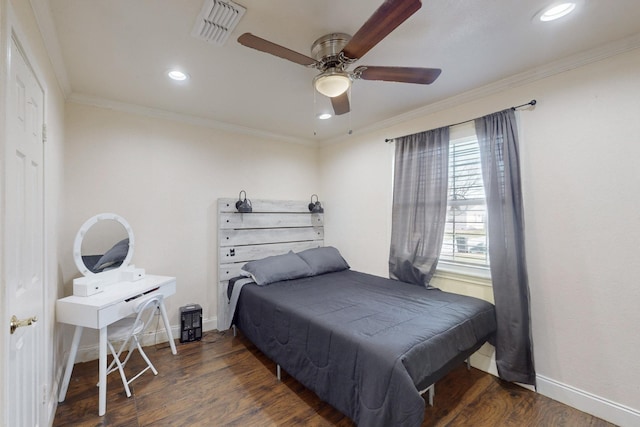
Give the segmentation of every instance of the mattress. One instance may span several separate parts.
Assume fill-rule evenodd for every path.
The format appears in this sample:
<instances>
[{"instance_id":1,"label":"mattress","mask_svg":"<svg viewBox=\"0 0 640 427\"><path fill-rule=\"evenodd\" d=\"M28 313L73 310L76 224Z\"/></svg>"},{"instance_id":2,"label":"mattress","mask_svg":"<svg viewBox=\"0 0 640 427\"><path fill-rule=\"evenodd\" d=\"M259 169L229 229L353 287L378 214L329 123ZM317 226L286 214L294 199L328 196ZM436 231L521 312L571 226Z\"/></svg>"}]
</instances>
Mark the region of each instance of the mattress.
<instances>
[{"instance_id":1,"label":"mattress","mask_svg":"<svg viewBox=\"0 0 640 427\"><path fill-rule=\"evenodd\" d=\"M259 349L305 386L361 426L418 426L423 422L425 403L419 392L432 384L475 351L492 336L496 327L494 306L486 301L348 270L274 283L264 286L245 284L239 294L234 323Z\"/></svg>"}]
</instances>

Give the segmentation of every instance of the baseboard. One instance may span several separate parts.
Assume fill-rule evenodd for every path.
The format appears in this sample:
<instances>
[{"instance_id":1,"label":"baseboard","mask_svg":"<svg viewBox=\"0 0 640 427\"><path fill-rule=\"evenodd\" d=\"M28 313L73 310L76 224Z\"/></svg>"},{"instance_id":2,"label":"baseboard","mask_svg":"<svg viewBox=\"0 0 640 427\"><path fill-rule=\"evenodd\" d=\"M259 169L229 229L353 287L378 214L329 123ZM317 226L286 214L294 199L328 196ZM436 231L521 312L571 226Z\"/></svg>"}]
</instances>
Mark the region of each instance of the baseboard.
<instances>
[{"instance_id":1,"label":"baseboard","mask_svg":"<svg viewBox=\"0 0 640 427\"><path fill-rule=\"evenodd\" d=\"M562 383L541 375L536 375L537 385L535 390L542 395L622 427L640 426L640 411L628 407ZM492 346L486 344L470 357L471 366L498 377L494 350ZM531 386L519 384L524 387L533 390Z\"/></svg>"},{"instance_id":2,"label":"baseboard","mask_svg":"<svg viewBox=\"0 0 640 427\"><path fill-rule=\"evenodd\" d=\"M141 342L143 347L168 342L168 336L161 324L158 328L154 330L153 329L143 334ZM79 347L78 349L75 363L91 361L99 359L99 346L97 341L94 345ZM211 317L213 318L203 320L203 331L215 330L217 327L217 317ZM171 327L171 332L174 339L179 339L180 335L180 326L175 325ZM68 353L64 356L68 357Z\"/></svg>"},{"instance_id":3,"label":"baseboard","mask_svg":"<svg viewBox=\"0 0 640 427\"><path fill-rule=\"evenodd\" d=\"M163 327L161 330L155 331L151 331L145 334L142 339L142 345L144 346L157 344L165 342L168 342L168 337ZM203 332L216 329L217 323L217 316L209 319L203 319L202 324ZM180 338L180 326L172 326L172 335L175 340Z\"/></svg>"},{"instance_id":4,"label":"baseboard","mask_svg":"<svg viewBox=\"0 0 640 427\"><path fill-rule=\"evenodd\" d=\"M494 347L488 344L485 344L477 351L470 357L470 363L473 367L488 373L494 376L498 377L497 367L495 357L495 351Z\"/></svg>"},{"instance_id":5,"label":"baseboard","mask_svg":"<svg viewBox=\"0 0 640 427\"><path fill-rule=\"evenodd\" d=\"M203 323L203 330L204 332L213 330L217 330L217 317L212 317L212 318L204 320Z\"/></svg>"},{"instance_id":6,"label":"baseboard","mask_svg":"<svg viewBox=\"0 0 640 427\"><path fill-rule=\"evenodd\" d=\"M495 347L494 347L486 342L479 350L470 357L470 362L473 367L488 373L496 377L499 377L495 356ZM516 382L515 384L534 392L536 391L535 387L531 385Z\"/></svg>"},{"instance_id":7,"label":"baseboard","mask_svg":"<svg viewBox=\"0 0 640 427\"><path fill-rule=\"evenodd\" d=\"M537 390L540 394L595 416L622 427L640 426L640 411L625 406L590 393L562 383L541 375L537 375Z\"/></svg>"}]
</instances>

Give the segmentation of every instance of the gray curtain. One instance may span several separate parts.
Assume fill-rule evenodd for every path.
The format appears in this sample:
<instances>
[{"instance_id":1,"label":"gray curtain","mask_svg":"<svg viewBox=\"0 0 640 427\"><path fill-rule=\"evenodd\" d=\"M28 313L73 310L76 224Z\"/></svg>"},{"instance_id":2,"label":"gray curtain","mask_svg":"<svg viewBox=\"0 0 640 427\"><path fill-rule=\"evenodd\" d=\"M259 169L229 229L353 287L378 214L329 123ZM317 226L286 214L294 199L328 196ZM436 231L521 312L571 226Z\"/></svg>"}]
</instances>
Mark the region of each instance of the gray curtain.
<instances>
[{"instance_id":1,"label":"gray curtain","mask_svg":"<svg viewBox=\"0 0 640 427\"><path fill-rule=\"evenodd\" d=\"M529 292L524 244L524 225L516 118L512 108L474 120L480 148L483 178L487 203L490 265L497 318L496 351L496 359L499 376L505 380L535 385L535 372L533 358L533 345L531 337Z\"/></svg>"},{"instance_id":2,"label":"gray curtain","mask_svg":"<svg viewBox=\"0 0 640 427\"><path fill-rule=\"evenodd\" d=\"M443 240L447 202L449 135L449 126L403 137L396 139L392 218L392 228L389 267L390 278L429 287L429 282L435 270Z\"/></svg>"}]
</instances>

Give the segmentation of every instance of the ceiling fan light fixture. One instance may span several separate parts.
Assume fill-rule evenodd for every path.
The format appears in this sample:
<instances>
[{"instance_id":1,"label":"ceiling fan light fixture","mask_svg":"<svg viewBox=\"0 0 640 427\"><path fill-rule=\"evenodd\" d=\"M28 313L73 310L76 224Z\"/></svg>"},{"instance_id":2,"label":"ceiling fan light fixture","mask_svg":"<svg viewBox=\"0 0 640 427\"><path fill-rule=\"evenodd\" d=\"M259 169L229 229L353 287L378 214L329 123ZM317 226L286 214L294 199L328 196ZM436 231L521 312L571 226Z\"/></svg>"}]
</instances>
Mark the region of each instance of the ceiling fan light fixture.
<instances>
[{"instance_id":1,"label":"ceiling fan light fixture","mask_svg":"<svg viewBox=\"0 0 640 427\"><path fill-rule=\"evenodd\" d=\"M351 79L347 73L334 70L336 69L329 69L314 78L313 84L315 89L321 94L331 98L338 96L346 92L351 87Z\"/></svg>"}]
</instances>

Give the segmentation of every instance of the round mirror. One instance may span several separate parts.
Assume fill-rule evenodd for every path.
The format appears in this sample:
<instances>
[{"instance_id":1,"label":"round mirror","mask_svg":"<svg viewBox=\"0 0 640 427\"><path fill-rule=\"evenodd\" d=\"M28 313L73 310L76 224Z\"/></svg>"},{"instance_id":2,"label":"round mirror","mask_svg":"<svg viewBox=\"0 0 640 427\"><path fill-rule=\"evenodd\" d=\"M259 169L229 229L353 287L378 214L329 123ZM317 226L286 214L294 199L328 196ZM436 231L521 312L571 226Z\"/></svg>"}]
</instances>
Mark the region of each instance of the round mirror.
<instances>
[{"instance_id":1,"label":"round mirror","mask_svg":"<svg viewBox=\"0 0 640 427\"><path fill-rule=\"evenodd\" d=\"M115 213L103 213L95 216L86 221L77 233L74 244L74 260L79 271L86 276L117 269L123 269L127 267L133 255L134 239L132 229L125 219Z\"/></svg>"}]
</instances>

